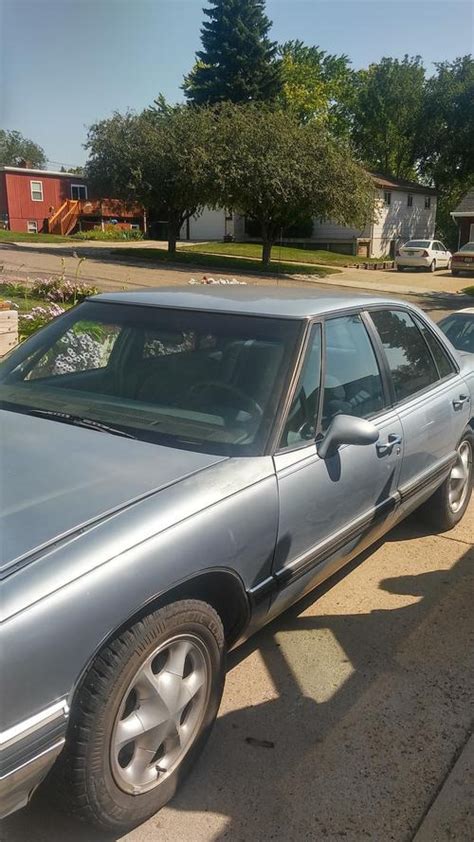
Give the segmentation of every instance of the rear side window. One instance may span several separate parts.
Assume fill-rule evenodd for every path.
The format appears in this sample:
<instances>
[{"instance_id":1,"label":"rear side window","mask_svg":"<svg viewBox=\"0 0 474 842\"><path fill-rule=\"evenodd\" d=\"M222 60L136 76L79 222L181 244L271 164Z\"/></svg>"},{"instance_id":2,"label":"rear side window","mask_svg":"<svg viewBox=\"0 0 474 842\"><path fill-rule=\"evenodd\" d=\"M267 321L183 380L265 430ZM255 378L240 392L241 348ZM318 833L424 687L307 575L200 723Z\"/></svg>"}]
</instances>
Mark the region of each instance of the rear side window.
<instances>
[{"instance_id":1,"label":"rear side window","mask_svg":"<svg viewBox=\"0 0 474 842\"><path fill-rule=\"evenodd\" d=\"M438 339L421 320L417 319L415 320L425 340L429 347L438 369L440 378L445 378L456 372L454 364L446 351L442 346Z\"/></svg>"},{"instance_id":2,"label":"rear side window","mask_svg":"<svg viewBox=\"0 0 474 842\"><path fill-rule=\"evenodd\" d=\"M327 428L334 417L339 414L343 414L366 418L383 409L385 403L383 385L375 353L363 322L359 315L352 315L328 320L325 327L326 349L324 395L322 424L323 430Z\"/></svg>"},{"instance_id":3,"label":"rear side window","mask_svg":"<svg viewBox=\"0 0 474 842\"><path fill-rule=\"evenodd\" d=\"M428 347L415 321L407 312L396 310L371 312L371 316L382 342L392 377L397 401L401 401L423 390L439 380L438 372Z\"/></svg>"}]
</instances>

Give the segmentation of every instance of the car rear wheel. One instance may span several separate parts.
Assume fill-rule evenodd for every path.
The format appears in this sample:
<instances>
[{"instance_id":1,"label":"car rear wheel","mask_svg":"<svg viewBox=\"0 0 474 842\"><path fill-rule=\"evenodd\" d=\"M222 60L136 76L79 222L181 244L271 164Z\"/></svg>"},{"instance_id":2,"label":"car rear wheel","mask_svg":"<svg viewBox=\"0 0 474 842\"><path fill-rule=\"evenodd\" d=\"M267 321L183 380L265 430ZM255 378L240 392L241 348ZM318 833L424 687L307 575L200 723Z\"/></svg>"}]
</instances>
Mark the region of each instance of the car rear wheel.
<instances>
[{"instance_id":1,"label":"car rear wheel","mask_svg":"<svg viewBox=\"0 0 474 842\"><path fill-rule=\"evenodd\" d=\"M432 274L433 273L436 271L436 262L437 261L433 260L430 265L429 270Z\"/></svg>"},{"instance_id":2,"label":"car rear wheel","mask_svg":"<svg viewBox=\"0 0 474 842\"><path fill-rule=\"evenodd\" d=\"M469 504L472 495L474 435L471 430L467 430L457 448L456 458L449 475L443 484L437 491L422 507L420 511L423 517L437 532L450 530L460 522Z\"/></svg>"},{"instance_id":3,"label":"car rear wheel","mask_svg":"<svg viewBox=\"0 0 474 842\"><path fill-rule=\"evenodd\" d=\"M224 635L221 621L214 609L202 601L186 600L165 606L141 620L115 638L97 657L83 684L73 709L71 728L62 762L61 789L74 813L105 831L123 832L143 822L164 806L174 795L179 785L202 750L217 715L224 684Z\"/></svg>"}]
</instances>

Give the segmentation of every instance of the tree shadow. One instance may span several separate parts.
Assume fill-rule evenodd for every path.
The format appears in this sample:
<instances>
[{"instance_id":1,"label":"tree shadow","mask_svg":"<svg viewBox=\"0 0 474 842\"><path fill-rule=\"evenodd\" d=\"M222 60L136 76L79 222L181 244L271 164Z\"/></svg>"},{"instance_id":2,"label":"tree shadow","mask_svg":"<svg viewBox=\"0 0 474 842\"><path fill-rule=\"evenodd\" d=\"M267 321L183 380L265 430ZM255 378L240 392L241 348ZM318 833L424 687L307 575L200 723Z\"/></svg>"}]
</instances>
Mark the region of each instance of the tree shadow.
<instances>
[{"instance_id":1,"label":"tree shadow","mask_svg":"<svg viewBox=\"0 0 474 842\"><path fill-rule=\"evenodd\" d=\"M474 670L474 628L471 617L474 594L474 547L470 547L450 569L386 577L378 582L377 601L364 604L363 588L371 575L370 550L229 655L228 691L211 739L197 767L170 806L128 837L131 841L176 838L176 823L182 829L181 811L188 815L184 837L180 831L180 842L260 839L359 840L408 840L468 731ZM2 842L105 842L118 837L98 833L50 809L40 791L28 808L4 821ZM331 613L324 613L324 595L336 582L346 579L344 604L350 603L352 590L359 600L358 613L334 612L340 603L330 600ZM217 814L219 829L210 832L204 820L209 812ZM319 601L320 615L303 613ZM363 578L356 568L366 559ZM400 541L400 527L392 538ZM254 696L264 700L253 705Z\"/></svg>"}]
</instances>

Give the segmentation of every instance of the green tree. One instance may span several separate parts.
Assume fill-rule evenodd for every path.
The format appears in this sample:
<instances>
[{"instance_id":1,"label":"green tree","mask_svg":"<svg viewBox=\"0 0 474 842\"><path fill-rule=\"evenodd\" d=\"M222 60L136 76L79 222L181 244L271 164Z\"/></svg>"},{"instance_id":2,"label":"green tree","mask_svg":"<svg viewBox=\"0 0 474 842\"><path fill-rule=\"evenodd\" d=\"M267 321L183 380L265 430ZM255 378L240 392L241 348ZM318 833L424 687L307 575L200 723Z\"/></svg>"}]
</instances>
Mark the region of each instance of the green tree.
<instances>
[{"instance_id":1,"label":"green tree","mask_svg":"<svg viewBox=\"0 0 474 842\"><path fill-rule=\"evenodd\" d=\"M353 72L350 67L350 59L345 55L331 55L316 46L308 46L300 41L289 41L279 46L282 88L279 100L283 107L295 114L303 122L316 119L322 124L328 126L335 135L347 134L349 127L345 111L353 82Z\"/></svg>"},{"instance_id":2,"label":"green tree","mask_svg":"<svg viewBox=\"0 0 474 842\"><path fill-rule=\"evenodd\" d=\"M353 100L349 107L352 124L352 137L359 155L370 168L386 173L398 178L412 178L416 176L421 116L423 107L425 86L425 71L420 56L411 58L406 55L403 60L382 57L381 62L357 73L355 79Z\"/></svg>"},{"instance_id":3,"label":"green tree","mask_svg":"<svg viewBox=\"0 0 474 842\"><path fill-rule=\"evenodd\" d=\"M451 61L436 64L436 73L427 81L420 136L420 169L425 178L436 187L439 192L437 220L439 235L455 247L457 240L457 230L450 213L469 189L474 186L474 56L468 55Z\"/></svg>"},{"instance_id":4,"label":"green tree","mask_svg":"<svg viewBox=\"0 0 474 842\"><path fill-rule=\"evenodd\" d=\"M145 207L158 209L168 223L168 252L174 255L181 228L187 219L201 211L204 205L214 205L214 190L212 176L212 140L215 129L215 117L208 108L195 109L184 106L175 106L171 108L148 109L141 113L116 114L91 126L86 144L89 154L85 172L93 188L99 195L119 197L131 204L138 203Z\"/></svg>"},{"instance_id":5,"label":"green tree","mask_svg":"<svg viewBox=\"0 0 474 842\"><path fill-rule=\"evenodd\" d=\"M17 166L20 161L24 160L30 163L34 167L41 168L45 166L46 162L46 157L43 149L37 144L31 140L26 138L18 131L0 129L0 166Z\"/></svg>"},{"instance_id":6,"label":"green tree","mask_svg":"<svg viewBox=\"0 0 474 842\"><path fill-rule=\"evenodd\" d=\"M325 217L339 223L363 226L372 219L374 189L372 180L355 160L345 144L332 138L315 123L302 124L297 117L287 112L257 105L235 106L228 104L220 110L214 158L216 184L220 205L232 208L259 224L262 235L262 261L266 267L270 262L272 246L281 230L309 217Z\"/></svg>"},{"instance_id":7,"label":"green tree","mask_svg":"<svg viewBox=\"0 0 474 842\"><path fill-rule=\"evenodd\" d=\"M271 24L265 13L265 0L209 0L211 7L203 10L208 19L203 24L201 31L202 50L197 53L194 67L184 80L183 89L189 102L198 105L225 102L271 101L276 97L280 89L279 64L276 58L276 44L270 41L268 35Z\"/></svg>"}]
</instances>

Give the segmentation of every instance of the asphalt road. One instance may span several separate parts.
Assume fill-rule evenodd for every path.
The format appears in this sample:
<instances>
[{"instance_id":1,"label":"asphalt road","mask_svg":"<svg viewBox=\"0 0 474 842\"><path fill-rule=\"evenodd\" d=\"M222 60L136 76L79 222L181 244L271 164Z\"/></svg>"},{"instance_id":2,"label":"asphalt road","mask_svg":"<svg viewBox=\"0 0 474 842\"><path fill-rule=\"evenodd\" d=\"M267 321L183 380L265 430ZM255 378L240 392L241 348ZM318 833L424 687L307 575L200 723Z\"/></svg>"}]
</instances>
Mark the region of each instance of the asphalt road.
<instances>
[{"instance_id":1,"label":"asphalt road","mask_svg":"<svg viewBox=\"0 0 474 842\"><path fill-rule=\"evenodd\" d=\"M474 838L474 773L470 737L474 683L474 507L473 503L462 524L447 535L428 535L412 519L388 535L385 540L323 589L296 606L231 655L225 693L217 724L201 760L175 800L147 823L121 838L121 842L247 842L251 840L330 840L391 842L471 842ZM38 793L31 806L4 821L2 842L104 842L111 839L71 820L49 806ZM248 744L247 737L271 742L272 748Z\"/></svg>"}]
</instances>

